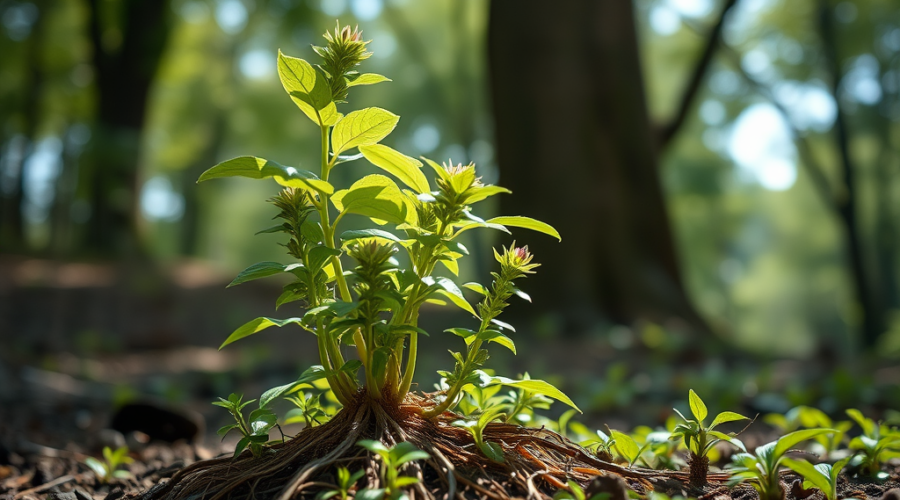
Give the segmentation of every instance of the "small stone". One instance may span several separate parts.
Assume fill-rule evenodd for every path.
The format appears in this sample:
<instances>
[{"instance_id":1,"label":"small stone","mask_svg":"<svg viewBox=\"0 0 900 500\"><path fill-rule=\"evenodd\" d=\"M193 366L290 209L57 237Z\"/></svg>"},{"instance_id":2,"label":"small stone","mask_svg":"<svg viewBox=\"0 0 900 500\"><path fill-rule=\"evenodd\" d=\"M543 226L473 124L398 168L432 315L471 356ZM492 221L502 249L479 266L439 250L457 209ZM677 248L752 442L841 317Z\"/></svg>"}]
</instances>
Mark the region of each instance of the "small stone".
<instances>
[{"instance_id":1,"label":"small stone","mask_svg":"<svg viewBox=\"0 0 900 500\"><path fill-rule=\"evenodd\" d=\"M81 500L77 497L75 492L52 492L47 496L47 500Z\"/></svg>"},{"instance_id":2,"label":"small stone","mask_svg":"<svg viewBox=\"0 0 900 500\"><path fill-rule=\"evenodd\" d=\"M74 493L77 500L93 500L92 496L86 492L80 489L75 489Z\"/></svg>"},{"instance_id":3,"label":"small stone","mask_svg":"<svg viewBox=\"0 0 900 500\"><path fill-rule=\"evenodd\" d=\"M880 500L900 500L900 488L894 488L885 492L882 496Z\"/></svg>"},{"instance_id":4,"label":"small stone","mask_svg":"<svg viewBox=\"0 0 900 500\"><path fill-rule=\"evenodd\" d=\"M617 476L598 476L589 484L585 491L586 499L602 493L606 493L610 496L608 500L628 500L628 487L622 478Z\"/></svg>"},{"instance_id":5,"label":"small stone","mask_svg":"<svg viewBox=\"0 0 900 500\"><path fill-rule=\"evenodd\" d=\"M104 500L117 500L121 498L125 495L125 491L120 487L116 487L106 496Z\"/></svg>"}]
</instances>

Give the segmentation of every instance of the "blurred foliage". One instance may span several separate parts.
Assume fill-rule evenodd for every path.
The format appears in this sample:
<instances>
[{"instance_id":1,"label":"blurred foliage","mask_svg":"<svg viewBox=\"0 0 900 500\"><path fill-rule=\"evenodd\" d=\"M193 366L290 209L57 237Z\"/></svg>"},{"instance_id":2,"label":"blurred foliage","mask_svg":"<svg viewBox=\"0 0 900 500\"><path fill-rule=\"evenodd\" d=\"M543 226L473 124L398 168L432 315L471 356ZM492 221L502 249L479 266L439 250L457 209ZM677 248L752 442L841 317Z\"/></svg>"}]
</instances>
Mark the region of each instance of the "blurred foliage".
<instances>
[{"instance_id":1,"label":"blurred foliage","mask_svg":"<svg viewBox=\"0 0 900 500\"><path fill-rule=\"evenodd\" d=\"M888 320L880 355L900 356L900 305L897 291L900 205L900 11L892 0L828 2L828 11L836 23L835 43L843 76L837 101L831 96L815 0L739 0L727 19L722 41L685 126L662 156L662 172L684 272L693 299L716 330L741 347L762 353L787 353L801 357L823 352L839 360L854 353L860 317L846 263L843 229L815 186L796 141L803 141L833 187L841 185L840 152L834 138L835 104L839 103L850 128L849 146L856 165L858 218L869 273ZM476 162L488 183L497 182L485 56L487 2L469 0L171 0L172 29L151 92L139 157L139 199L124 201L139 206L139 235L147 254L162 262L193 256L229 270L278 256L268 234L247 238L275 213L253 201L272 192L271 186L226 181L197 191L197 174L219 161L247 152L287 164L315 165L317 136L303 124L305 117L283 104L274 64L278 48L294 53L320 41L318 34L338 17L344 23L359 23L375 54L368 69L396 80L360 93L354 108L378 103L404 117L387 144L409 154ZM78 181L84 151L91 141L97 96L89 27L91 12L87 0L1 0L0 11L0 194L5 208L21 185L26 240L13 246L6 217L0 230L3 251L66 258L80 258L85 224L91 215L90 194ZM681 92L722 4L712 0L635 0L651 118L661 123L676 110ZM617 384L630 376L625 366L612 364L594 392L597 407L620 406L635 397L635 384ZM669 327L636 325L636 334L614 328L602 333L610 342L677 343L662 335ZM103 44L113 47L123 38L114 17L121 0L103 0ZM459 275L464 282L484 274L490 257L485 241L466 241L481 263ZM771 105L770 95L788 112L786 117ZM840 371L829 382L840 392ZM721 382L706 378L698 390ZM650 371L652 381L669 375ZM85 336L85 350L97 342ZM337 170L335 185L346 183Z\"/></svg>"}]
</instances>

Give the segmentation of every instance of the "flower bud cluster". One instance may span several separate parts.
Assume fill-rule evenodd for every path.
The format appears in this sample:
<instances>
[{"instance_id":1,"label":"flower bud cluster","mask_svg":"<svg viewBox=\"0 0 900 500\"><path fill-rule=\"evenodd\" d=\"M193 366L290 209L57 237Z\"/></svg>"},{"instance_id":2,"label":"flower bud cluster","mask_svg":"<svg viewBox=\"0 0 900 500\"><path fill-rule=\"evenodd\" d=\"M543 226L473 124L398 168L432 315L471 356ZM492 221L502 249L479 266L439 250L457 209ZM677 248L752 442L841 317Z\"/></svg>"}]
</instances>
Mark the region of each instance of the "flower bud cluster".
<instances>
[{"instance_id":1,"label":"flower bud cluster","mask_svg":"<svg viewBox=\"0 0 900 500\"><path fill-rule=\"evenodd\" d=\"M381 309L382 300L378 296L378 292L388 290L394 285L390 274L397 270L397 262L393 257L397 250L393 245L372 238L361 240L349 248L348 254L359 263L351 272L356 279L355 289L359 297L361 314L368 319L373 319Z\"/></svg>"},{"instance_id":2,"label":"flower bud cluster","mask_svg":"<svg viewBox=\"0 0 900 500\"><path fill-rule=\"evenodd\" d=\"M488 322L498 316L508 305L508 300L517 290L514 285L513 281L534 273L534 269L541 264L531 263L533 257L527 247L516 247L514 242L509 248L503 248L503 255L494 250L495 259L499 262L501 268L499 273L491 273L494 278L491 290L478 305L479 313L483 321Z\"/></svg>"},{"instance_id":3,"label":"flower bud cluster","mask_svg":"<svg viewBox=\"0 0 900 500\"><path fill-rule=\"evenodd\" d=\"M325 71L332 93L332 99L337 102L342 102L347 96L348 92L347 79L351 79L358 75L354 68L373 54L366 51L366 46L370 41L362 41L362 32L355 28L351 30L350 26L344 26L342 29L338 23L333 34L327 31L324 35L327 43L324 47L314 46L314 50L324 61L319 67Z\"/></svg>"},{"instance_id":4,"label":"flower bud cluster","mask_svg":"<svg viewBox=\"0 0 900 500\"><path fill-rule=\"evenodd\" d=\"M302 227L307 218L314 210L308 192L302 189L286 188L269 200L281 211L274 217L284 219L283 231L288 233L291 237L286 246L290 255L302 261L310 244L315 244L319 242L307 242L302 233Z\"/></svg>"},{"instance_id":5,"label":"flower bud cluster","mask_svg":"<svg viewBox=\"0 0 900 500\"><path fill-rule=\"evenodd\" d=\"M474 162L467 165L458 164L454 165L451 159L449 163L443 164L436 181L439 190L435 196L437 217L446 222L454 222L464 218L463 213L469 203L469 200L476 191L483 186L480 179L476 175Z\"/></svg>"}]
</instances>

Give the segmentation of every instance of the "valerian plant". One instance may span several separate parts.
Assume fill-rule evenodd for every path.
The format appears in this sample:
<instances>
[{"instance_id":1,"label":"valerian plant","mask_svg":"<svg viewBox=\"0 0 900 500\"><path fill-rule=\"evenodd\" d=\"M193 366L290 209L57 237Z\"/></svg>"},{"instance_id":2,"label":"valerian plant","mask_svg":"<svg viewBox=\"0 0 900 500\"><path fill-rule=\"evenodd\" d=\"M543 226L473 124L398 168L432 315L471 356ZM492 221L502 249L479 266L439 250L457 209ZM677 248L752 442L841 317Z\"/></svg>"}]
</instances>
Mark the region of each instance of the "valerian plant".
<instances>
[{"instance_id":1,"label":"valerian plant","mask_svg":"<svg viewBox=\"0 0 900 500\"><path fill-rule=\"evenodd\" d=\"M865 475L883 480L890 476L881 470L882 463L891 458L900 458L900 430L888 426L865 417L858 409L850 409L845 412L862 428L863 434L852 439L849 444L849 448L857 453L859 458L854 461L854 465L859 465Z\"/></svg>"},{"instance_id":2,"label":"valerian plant","mask_svg":"<svg viewBox=\"0 0 900 500\"><path fill-rule=\"evenodd\" d=\"M104 456L102 461L92 457L87 457L84 462L94 473L98 481L104 484L108 483L113 479L126 479L132 477L129 471L120 469L120 467L133 462L133 460L128 454L130 450L126 447L120 447L113 451L109 446L103 448L102 455Z\"/></svg>"},{"instance_id":3,"label":"valerian plant","mask_svg":"<svg viewBox=\"0 0 900 500\"><path fill-rule=\"evenodd\" d=\"M509 227L528 228L560 239L558 232L546 223L522 216L502 216L485 220L472 213L475 205L508 189L483 183L472 164L439 163L423 157L424 163L381 143L397 125L400 116L374 106L345 113L340 110L356 87L391 81L384 76L358 72L356 67L371 55L359 31L341 27L326 35L327 45L313 48L320 59L318 65L278 52L277 71L287 95L319 130L320 144L318 167L312 171L248 155L222 162L201 174L199 181L230 177L274 180L282 189L268 201L277 209L278 224L260 232L284 234L288 262L259 262L242 271L229 286L276 275L287 275L291 278L275 301L276 308L300 306L301 313L285 319L258 317L237 328L220 347L274 327L296 326L316 336L320 364L310 369L298 380L270 390L260 398L260 409L268 408L270 402L296 391L300 385L324 378L341 404L347 407L363 392L370 401L396 406L408 397L415 375L420 339L427 333L418 326L423 303L450 303L469 313L476 321L477 327L448 329L465 340L465 352L453 352L454 369L441 372L446 388L421 407L421 414L430 420L456 407L466 393L494 386L507 386L518 392L508 403L511 418L526 410L535 398L551 398L575 406L567 396L546 381L489 376L482 370L489 357L486 345L494 343L515 352L511 325L498 319L514 296L530 300L517 286L539 266L527 247L514 244L493 253L500 267L488 287L474 282L461 286L437 270L458 274L460 262L470 253L459 239L467 231L483 228L509 233ZM332 184L334 170L363 158L389 175L366 174L345 188ZM340 230L347 217L360 217L372 225L367 229ZM313 409L316 401L293 398L300 410ZM255 455L262 438L244 435ZM473 307L462 290L473 290L481 300ZM433 173L433 183L422 169L426 164ZM311 414L307 424L314 425L319 414ZM240 420L231 428L247 430ZM356 360L344 349L353 348Z\"/></svg>"}]
</instances>

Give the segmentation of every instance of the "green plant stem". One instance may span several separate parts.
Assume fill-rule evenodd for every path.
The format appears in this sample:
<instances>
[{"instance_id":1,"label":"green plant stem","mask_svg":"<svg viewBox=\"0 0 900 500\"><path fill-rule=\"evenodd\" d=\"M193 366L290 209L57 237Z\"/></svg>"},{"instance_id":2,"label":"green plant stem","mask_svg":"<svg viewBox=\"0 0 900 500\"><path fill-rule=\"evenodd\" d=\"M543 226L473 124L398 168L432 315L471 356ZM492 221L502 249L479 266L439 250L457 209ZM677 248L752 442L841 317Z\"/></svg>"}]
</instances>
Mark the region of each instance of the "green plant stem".
<instances>
[{"instance_id":1,"label":"green plant stem","mask_svg":"<svg viewBox=\"0 0 900 500\"><path fill-rule=\"evenodd\" d=\"M329 221L330 220L328 207L329 195L321 193L322 201L318 208L326 246L331 249L335 249L334 238L334 228ZM331 164L328 160L329 145L328 136L329 127L321 125L321 179L327 182L330 172ZM333 256L331 261L342 300L346 302L352 301L350 291L343 273L342 265L338 256Z\"/></svg>"},{"instance_id":2,"label":"green plant stem","mask_svg":"<svg viewBox=\"0 0 900 500\"><path fill-rule=\"evenodd\" d=\"M327 340L321 320L318 322L317 337L317 342L320 360L324 369L330 373L334 373L335 370L328 355L328 351ZM349 404L349 399L344 392L346 389L342 386L339 378L335 375L327 375L326 378L335 395L343 406Z\"/></svg>"},{"instance_id":3,"label":"green plant stem","mask_svg":"<svg viewBox=\"0 0 900 500\"><path fill-rule=\"evenodd\" d=\"M431 409L422 414L427 418L432 418L446 411L453 403L457 397L463 386L463 381L466 377L464 376L459 379L448 390L443 401ZM465 363L462 372L464 375L472 368L471 366L474 361L474 357L482 345L483 341L477 337L469 347ZM486 318L482 318L482 322L477 335L479 335L488 327L490 319Z\"/></svg>"}]
</instances>

